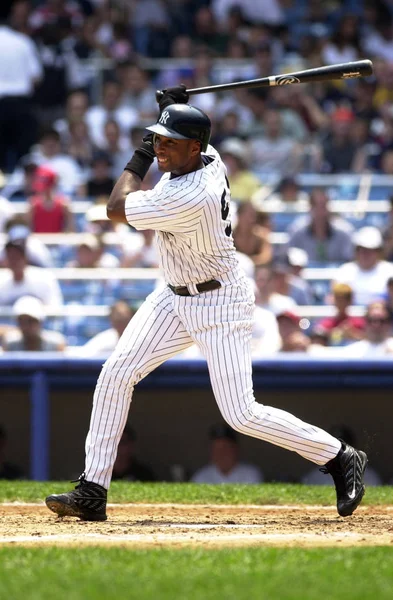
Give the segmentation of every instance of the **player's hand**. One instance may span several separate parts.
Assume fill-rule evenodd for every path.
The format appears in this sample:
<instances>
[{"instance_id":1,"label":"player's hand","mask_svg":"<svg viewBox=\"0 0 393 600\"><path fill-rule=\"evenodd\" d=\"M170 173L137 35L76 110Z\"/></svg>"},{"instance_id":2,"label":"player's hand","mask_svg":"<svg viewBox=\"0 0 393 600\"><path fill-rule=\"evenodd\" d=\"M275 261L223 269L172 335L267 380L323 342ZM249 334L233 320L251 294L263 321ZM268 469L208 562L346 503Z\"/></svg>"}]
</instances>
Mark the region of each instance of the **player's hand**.
<instances>
[{"instance_id":1,"label":"player's hand","mask_svg":"<svg viewBox=\"0 0 393 600\"><path fill-rule=\"evenodd\" d=\"M153 141L153 133L151 132L144 137L142 142L140 146L136 149L136 152L138 152L144 155L152 161L154 160L155 156Z\"/></svg>"},{"instance_id":2,"label":"player's hand","mask_svg":"<svg viewBox=\"0 0 393 600\"><path fill-rule=\"evenodd\" d=\"M171 87L162 91L163 92L158 91L156 94L156 98L161 112L168 106L175 103L182 104L186 104L189 99L189 95L186 90L186 86L183 84L179 84L179 85Z\"/></svg>"}]
</instances>

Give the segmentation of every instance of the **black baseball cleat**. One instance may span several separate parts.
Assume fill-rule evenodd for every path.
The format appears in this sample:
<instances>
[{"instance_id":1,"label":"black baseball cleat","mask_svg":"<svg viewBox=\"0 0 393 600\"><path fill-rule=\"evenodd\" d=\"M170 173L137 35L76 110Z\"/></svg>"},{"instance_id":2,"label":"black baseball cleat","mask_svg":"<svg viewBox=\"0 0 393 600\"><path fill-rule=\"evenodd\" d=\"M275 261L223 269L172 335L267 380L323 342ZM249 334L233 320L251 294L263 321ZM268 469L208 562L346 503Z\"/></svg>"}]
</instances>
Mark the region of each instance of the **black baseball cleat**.
<instances>
[{"instance_id":1,"label":"black baseball cleat","mask_svg":"<svg viewBox=\"0 0 393 600\"><path fill-rule=\"evenodd\" d=\"M362 451L356 450L351 446L342 442L342 447L337 456L320 469L323 473L331 475L335 484L337 499L337 510L340 516L346 517L352 515L360 503L365 493L365 487L363 479L364 473L368 462L367 455Z\"/></svg>"},{"instance_id":2,"label":"black baseball cleat","mask_svg":"<svg viewBox=\"0 0 393 600\"><path fill-rule=\"evenodd\" d=\"M101 486L95 483L86 481L83 473L78 480L75 490L62 494L48 496L45 500L47 507L60 517L68 516L77 517L85 521L103 521L107 519L106 510L107 494L107 490Z\"/></svg>"}]
</instances>

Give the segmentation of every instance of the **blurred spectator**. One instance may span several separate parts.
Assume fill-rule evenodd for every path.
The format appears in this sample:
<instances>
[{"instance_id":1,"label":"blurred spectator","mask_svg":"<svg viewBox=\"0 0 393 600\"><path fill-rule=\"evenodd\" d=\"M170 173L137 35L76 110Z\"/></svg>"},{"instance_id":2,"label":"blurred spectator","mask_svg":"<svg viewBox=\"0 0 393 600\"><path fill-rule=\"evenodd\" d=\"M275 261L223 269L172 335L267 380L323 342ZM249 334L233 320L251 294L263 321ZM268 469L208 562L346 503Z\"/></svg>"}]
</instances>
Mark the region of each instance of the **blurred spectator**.
<instances>
[{"instance_id":1,"label":"blurred spectator","mask_svg":"<svg viewBox=\"0 0 393 600\"><path fill-rule=\"evenodd\" d=\"M17 465L12 463L7 460L7 435L5 429L0 424L0 479L5 480L15 480L23 478L23 473L21 469Z\"/></svg>"},{"instance_id":2,"label":"blurred spectator","mask_svg":"<svg viewBox=\"0 0 393 600\"><path fill-rule=\"evenodd\" d=\"M170 41L169 29L170 23L167 7L163 0L137 0L133 5L133 9L131 14L132 32L132 38L134 42L136 52L143 56L157 57L168 56Z\"/></svg>"},{"instance_id":3,"label":"blurred spectator","mask_svg":"<svg viewBox=\"0 0 393 600\"><path fill-rule=\"evenodd\" d=\"M300 318L294 310L286 310L282 311L279 311L276 315L281 342L280 352L307 352L311 342L307 335L304 333L300 327Z\"/></svg>"},{"instance_id":4,"label":"blurred spectator","mask_svg":"<svg viewBox=\"0 0 393 600\"><path fill-rule=\"evenodd\" d=\"M77 162L72 158L62 152L60 139L60 135L54 128L49 128L44 131L39 140L38 146L34 148L31 154L31 158L38 165L43 165L52 168L58 176L58 185L61 192L73 195L78 193L83 182L83 174Z\"/></svg>"},{"instance_id":5,"label":"blurred spectator","mask_svg":"<svg viewBox=\"0 0 393 600\"><path fill-rule=\"evenodd\" d=\"M297 306L295 300L288 295L279 293L274 288L274 282L275 274L270 266L256 265L254 277L256 288L255 292L256 298L256 305L266 309L276 314L281 310L290 310Z\"/></svg>"},{"instance_id":6,"label":"blurred spectator","mask_svg":"<svg viewBox=\"0 0 393 600\"><path fill-rule=\"evenodd\" d=\"M121 106L121 88L119 83L112 80L104 82L102 96L102 102L88 109L85 117L89 128L91 138L96 146L102 149L106 149L107 145L105 138L105 124L109 121L116 121L122 135L126 135L131 127L135 125L139 120L139 116L137 111L133 106Z\"/></svg>"},{"instance_id":7,"label":"blurred spectator","mask_svg":"<svg viewBox=\"0 0 393 600\"><path fill-rule=\"evenodd\" d=\"M22 33L13 30L7 20L11 6L10 1L6 0L2 4L0 15L0 122L0 170L9 173L13 171L18 160L27 153L37 137L37 124L32 111L31 97L42 76L42 67L35 45L29 37Z\"/></svg>"},{"instance_id":8,"label":"blurred spectator","mask_svg":"<svg viewBox=\"0 0 393 600\"><path fill-rule=\"evenodd\" d=\"M272 247L269 238L270 234L269 230L257 224L257 212L253 205L250 201L245 201L237 207L237 218L236 225L233 231L233 237L235 246L238 251L243 253L250 257L255 264L266 264L270 262L272 258Z\"/></svg>"},{"instance_id":9,"label":"blurred spectator","mask_svg":"<svg viewBox=\"0 0 393 600\"><path fill-rule=\"evenodd\" d=\"M393 322L393 277L389 277L388 281L387 282L387 287L385 297L384 296L385 301Z\"/></svg>"},{"instance_id":10,"label":"blurred spectator","mask_svg":"<svg viewBox=\"0 0 393 600\"><path fill-rule=\"evenodd\" d=\"M80 353L85 356L95 356L103 354L109 355L114 349L132 317L134 316L135 312L133 308L128 305L125 301L118 301L111 307L109 316L111 327L97 334L86 343L83 346L80 350Z\"/></svg>"},{"instance_id":11,"label":"blurred spectator","mask_svg":"<svg viewBox=\"0 0 393 600\"><path fill-rule=\"evenodd\" d=\"M251 343L251 355L253 359L263 358L264 357L273 355L280 349L281 341L276 318L272 312L260 306L255 306L254 310L253 325Z\"/></svg>"},{"instance_id":12,"label":"blurred spectator","mask_svg":"<svg viewBox=\"0 0 393 600\"><path fill-rule=\"evenodd\" d=\"M46 25L55 23L62 18L69 18L72 26L79 27L83 21L83 16L78 2L71 0L46 0L37 7L32 14L30 19L30 23L33 29L37 30Z\"/></svg>"},{"instance_id":13,"label":"blurred spectator","mask_svg":"<svg viewBox=\"0 0 393 600\"><path fill-rule=\"evenodd\" d=\"M140 119L156 119L158 112L157 103L155 97L155 89L152 85L150 80L149 73L137 64L130 62L123 62L118 65L116 71L121 87L121 92L120 107L127 109L131 108L138 113Z\"/></svg>"},{"instance_id":14,"label":"blurred spectator","mask_svg":"<svg viewBox=\"0 0 393 600\"><path fill-rule=\"evenodd\" d=\"M149 230L140 231L124 237L122 248L124 256L122 260L121 266L125 267L142 268L157 268L159 263L158 254L156 244L155 231L148 229Z\"/></svg>"},{"instance_id":15,"label":"blurred spectator","mask_svg":"<svg viewBox=\"0 0 393 600\"><path fill-rule=\"evenodd\" d=\"M308 212L309 208L309 194L301 189L296 177L283 177L277 187L276 191L271 193L269 188L262 187L253 194L252 199L253 203L259 208L269 212Z\"/></svg>"},{"instance_id":16,"label":"blurred spectator","mask_svg":"<svg viewBox=\"0 0 393 600\"><path fill-rule=\"evenodd\" d=\"M358 17L353 14L344 14L340 19L334 31L323 48L322 53L323 64L329 65L333 64L349 62L359 60L361 56L360 35L361 30Z\"/></svg>"},{"instance_id":17,"label":"blurred spectator","mask_svg":"<svg viewBox=\"0 0 393 600\"><path fill-rule=\"evenodd\" d=\"M66 153L72 158L73 158L83 172L83 176L85 177L88 171L92 161L94 151L92 142L89 136L89 131L86 122L81 120L70 123L69 128L68 142L65 146ZM82 190L79 186L79 192L82 196Z\"/></svg>"},{"instance_id":18,"label":"blurred spectator","mask_svg":"<svg viewBox=\"0 0 393 600\"><path fill-rule=\"evenodd\" d=\"M303 249L307 254L310 262L325 263L341 263L351 260L353 256L353 246L350 234L339 225L330 212L328 207L329 199L325 191L320 188L314 188L310 195L310 218L308 222L293 231L290 236L288 242L288 247L295 247Z\"/></svg>"},{"instance_id":19,"label":"blurred spectator","mask_svg":"<svg viewBox=\"0 0 393 600\"><path fill-rule=\"evenodd\" d=\"M104 139L101 150L110 156L113 164L112 175L116 180L120 175L128 161L124 162L125 156L129 157L132 153L128 138L122 135L121 130L118 124L115 120L109 120L105 123L104 130Z\"/></svg>"},{"instance_id":20,"label":"blurred spectator","mask_svg":"<svg viewBox=\"0 0 393 600\"><path fill-rule=\"evenodd\" d=\"M269 109L265 112L264 119L264 134L250 138L251 156L251 166L258 171L261 175L270 175L274 174L281 177L285 175L290 175L297 172L302 161L303 149L295 140L283 134L282 119L280 111L273 109Z\"/></svg>"},{"instance_id":21,"label":"blurred spectator","mask_svg":"<svg viewBox=\"0 0 393 600\"><path fill-rule=\"evenodd\" d=\"M350 344L340 349L340 356L347 358L366 358L388 356L393 356L392 319L385 301L376 301L368 304L365 316L365 326L364 339Z\"/></svg>"},{"instance_id":22,"label":"blurred spectator","mask_svg":"<svg viewBox=\"0 0 393 600\"><path fill-rule=\"evenodd\" d=\"M87 197L95 199L100 196L109 196L114 186L115 181L111 173L112 163L110 155L102 151L100 151L95 153L91 162L91 173L85 185L85 194Z\"/></svg>"},{"instance_id":23,"label":"blurred spectator","mask_svg":"<svg viewBox=\"0 0 393 600\"><path fill-rule=\"evenodd\" d=\"M329 428L329 433L334 436L350 445L354 444L356 448L357 441L353 430L345 425L336 425ZM317 467L314 467L301 478L301 483L308 485L328 485L329 483L326 477L326 474ZM381 477L375 469L368 464L364 476L364 481L367 486L378 486L383 484Z\"/></svg>"},{"instance_id":24,"label":"blurred spectator","mask_svg":"<svg viewBox=\"0 0 393 600\"><path fill-rule=\"evenodd\" d=\"M357 162L357 156L358 148L351 137L351 128L354 122L355 116L351 109L344 107L338 107L331 116L331 120L328 135L322 146L323 157L322 158L322 168L325 172L332 173L352 172L354 164Z\"/></svg>"},{"instance_id":25,"label":"blurred spectator","mask_svg":"<svg viewBox=\"0 0 393 600\"><path fill-rule=\"evenodd\" d=\"M14 212L12 205L5 197L1 196L0 197L0 233L3 233L5 229L8 220L13 216Z\"/></svg>"},{"instance_id":26,"label":"blurred spectator","mask_svg":"<svg viewBox=\"0 0 393 600\"><path fill-rule=\"evenodd\" d=\"M299 285L299 276L294 276L292 273L292 269L287 259L278 258L271 265L270 287L273 296L277 294L282 297L289 297L298 305L308 305L313 303L313 299L307 286L304 286L301 282Z\"/></svg>"},{"instance_id":27,"label":"blurred spectator","mask_svg":"<svg viewBox=\"0 0 393 600\"><path fill-rule=\"evenodd\" d=\"M113 470L112 479L117 480L137 481L144 482L155 481L156 477L152 469L147 465L141 462L135 457L136 449L136 435L134 430L127 424L126 424L118 446L117 455Z\"/></svg>"},{"instance_id":28,"label":"blurred spectator","mask_svg":"<svg viewBox=\"0 0 393 600\"><path fill-rule=\"evenodd\" d=\"M3 190L3 194L10 200L18 200L25 201L32 193L32 183L34 175L38 165L31 155L26 155L20 159L14 171L10 176Z\"/></svg>"},{"instance_id":29,"label":"blurred spectator","mask_svg":"<svg viewBox=\"0 0 393 600\"><path fill-rule=\"evenodd\" d=\"M5 246L6 268L0 269L0 306L10 306L14 304L18 298L28 295L38 298L47 306L58 306L62 304L62 295L58 281L54 277L47 269L28 265L26 251L26 239L15 239L9 236Z\"/></svg>"},{"instance_id":30,"label":"blurred spectator","mask_svg":"<svg viewBox=\"0 0 393 600\"><path fill-rule=\"evenodd\" d=\"M231 198L236 202L243 202L248 200L261 186L261 182L249 168L250 151L246 142L244 142L237 138L228 138L220 145L220 154L227 169L227 173L231 191Z\"/></svg>"},{"instance_id":31,"label":"blurred spectator","mask_svg":"<svg viewBox=\"0 0 393 600\"><path fill-rule=\"evenodd\" d=\"M308 264L308 255L303 249L295 247L291 247L287 249L283 260L288 262L289 266L290 280L296 287L302 289L304 294L304 298L307 300L307 304L313 304L315 299L314 296L314 292L311 284L307 280L303 278L304 270Z\"/></svg>"},{"instance_id":32,"label":"blurred spectator","mask_svg":"<svg viewBox=\"0 0 393 600\"><path fill-rule=\"evenodd\" d=\"M13 310L17 322L18 330L10 332L4 336L3 343L3 347L6 352L15 351L64 351L66 344L64 336L59 332L42 329L45 317L45 309L43 303L38 298L31 296L22 296L14 303Z\"/></svg>"},{"instance_id":33,"label":"blurred spectator","mask_svg":"<svg viewBox=\"0 0 393 600\"><path fill-rule=\"evenodd\" d=\"M45 166L41 166L36 169L33 177L32 186L33 195L29 199L30 205L27 216L27 223L30 229L34 233L52 233L69 232L74 231L75 227L73 215L69 204L69 200L63 194L59 194L56 189L57 183L57 175L53 170Z\"/></svg>"},{"instance_id":34,"label":"blurred spectator","mask_svg":"<svg viewBox=\"0 0 393 600\"><path fill-rule=\"evenodd\" d=\"M393 262L393 194L389 199L389 211L387 215L386 221L386 225L382 228L381 232L383 237L383 250L384 258L388 261Z\"/></svg>"},{"instance_id":35,"label":"blurred spectator","mask_svg":"<svg viewBox=\"0 0 393 600\"><path fill-rule=\"evenodd\" d=\"M70 142L70 127L74 124L82 122L85 122L85 118L89 103L88 95L86 91L82 89L76 89L69 92L67 97L65 111L65 115L55 121L53 127L60 135L62 144L66 148Z\"/></svg>"},{"instance_id":36,"label":"blurred spectator","mask_svg":"<svg viewBox=\"0 0 393 600\"><path fill-rule=\"evenodd\" d=\"M29 265L40 267L53 267L53 262L52 257L49 249L37 236L31 233L30 229L26 226L24 217L20 216L16 216L6 221L5 231L7 234L7 241L24 241L26 249L26 260ZM5 243L0 245L0 267L6 266L6 262Z\"/></svg>"},{"instance_id":37,"label":"blurred spectator","mask_svg":"<svg viewBox=\"0 0 393 600\"><path fill-rule=\"evenodd\" d=\"M106 204L109 196L98 196L96 199L96 203L89 207L86 214L86 222L87 220L86 228L87 232L97 235L101 235L105 233L114 232L116 229L116 225L107 217Z\"/></svg>"},{"instance_id":38,"label":"blurred spectator","mask_svg":"<svg viewBox=\"0 0 393 600\"><path fill-rule=\"evenodd\" d=\"M74 44L71 19L66 16L61 16L42 25L36 34L39 55L43 65L43 76L36 90L34 99L37 105L36 109L41 125L47 127L52 126L53 122L63 114L65 101L68 93L71 89L83 87L86 83L81 64L73 48Z\"/></svg>"},{"instance_id":39,"label":"blurred spectator","mask_svg":"<svg viewBox=\"0 0 393 600\"><path fill-rule=\"evenodd\" d=\"M77 268L115 268L119 266L120 261L113 253L104 250L106 249L101 236L90 233L86 233L76 248L76 258L69 261L66 265L66 267Z\"/></svg>"},{"instance_id":40,"label":"blurred spectator","mask_svg":"<svg viewBox=\"0 0 393 600\"><path fill-rule=\"evenodd\" d=\"M365 321L363 317L351 316L348 311L353 301L353 290L348 284L335 282L332 287L333 301L335 308L335 315L331 317L327 317L317 322L316 327L321 332L325 332L328 337L329 345L344 345L355 340L359 340L364 337Z\"/></svg>"},{"instance_id":41,"label":"blurred spectator","mask_svg":"<svg viewBox=\"0 0 393 600\"><path fill-rule=\"evenodd\" d=\"M354 304L366 305L373 301L382 298L386 291L386 285L389 277L393 276L393 264L383 260L382 255L383 240L380 232L376 227L367 226L361 228L354 233L352 239L355 250L355 255L354 260L346 263L337 268L334 278L336 282L345 283L349 285L353 290L354 294Z\"/></svg>"},{"instance_id":42,"label":"blurred spectator","mask_svg":"<svg viewBox=\"0 0 393 600\"><path fill-rule=\"evenodd\" d=\"M210 446L210 460L209 464L197 470L190 480L195 483L221 484L226 483L251 483L255 484L263 482L264 478L262 473L258 467L240 461L240 452L236 432L226 424L218 424L211 427L209 432Z\"/></svg>"}]
</instances>

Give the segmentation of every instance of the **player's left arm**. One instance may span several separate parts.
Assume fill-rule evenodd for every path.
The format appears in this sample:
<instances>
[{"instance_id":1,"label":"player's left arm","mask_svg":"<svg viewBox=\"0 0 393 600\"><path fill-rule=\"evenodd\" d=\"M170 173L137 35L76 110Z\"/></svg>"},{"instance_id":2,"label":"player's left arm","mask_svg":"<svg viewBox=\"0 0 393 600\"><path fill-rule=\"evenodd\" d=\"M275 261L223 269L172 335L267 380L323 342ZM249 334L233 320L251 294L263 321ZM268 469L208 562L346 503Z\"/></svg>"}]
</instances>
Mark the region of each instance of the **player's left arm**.
<instances>
[{"instance_id":1,"label":"player's left arm","mask_svg":"<svg viewBox=\"0 0 393 600\"><path fill-rule=\"evenodd\" d=\"M112 191L107 204L107 215L109 219L115 222L128 223L125 212L125 203L127 195L140 190L142 181L151 165L155 156L152 140L152 134L148 134L144 139L141 145L135 151L131 159L127 164L122 174L117 181Z\"/></svg>"}]
</instances>

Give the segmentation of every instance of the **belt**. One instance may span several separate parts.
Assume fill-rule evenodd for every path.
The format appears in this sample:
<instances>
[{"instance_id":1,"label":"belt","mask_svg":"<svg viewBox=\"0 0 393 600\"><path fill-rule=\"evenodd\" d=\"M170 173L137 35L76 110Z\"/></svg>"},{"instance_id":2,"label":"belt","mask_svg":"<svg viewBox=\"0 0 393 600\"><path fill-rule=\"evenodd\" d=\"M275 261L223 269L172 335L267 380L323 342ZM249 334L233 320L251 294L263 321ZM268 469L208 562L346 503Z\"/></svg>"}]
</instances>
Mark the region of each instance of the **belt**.
<instances>
[{"instance_id":1,"label":"belt","mask_svg":"<svg viewBox=\"0 0 393 600\"><path fill-rule=\"evenodd\" d=\"M216 280L208 280L210 281L203 282L195 285L198 292L201 293L221 288L221 283ZM168 287L177 295L184 296L192 296L187 286L173 286L168 283Z\"/></svg>"}]
</instances>

